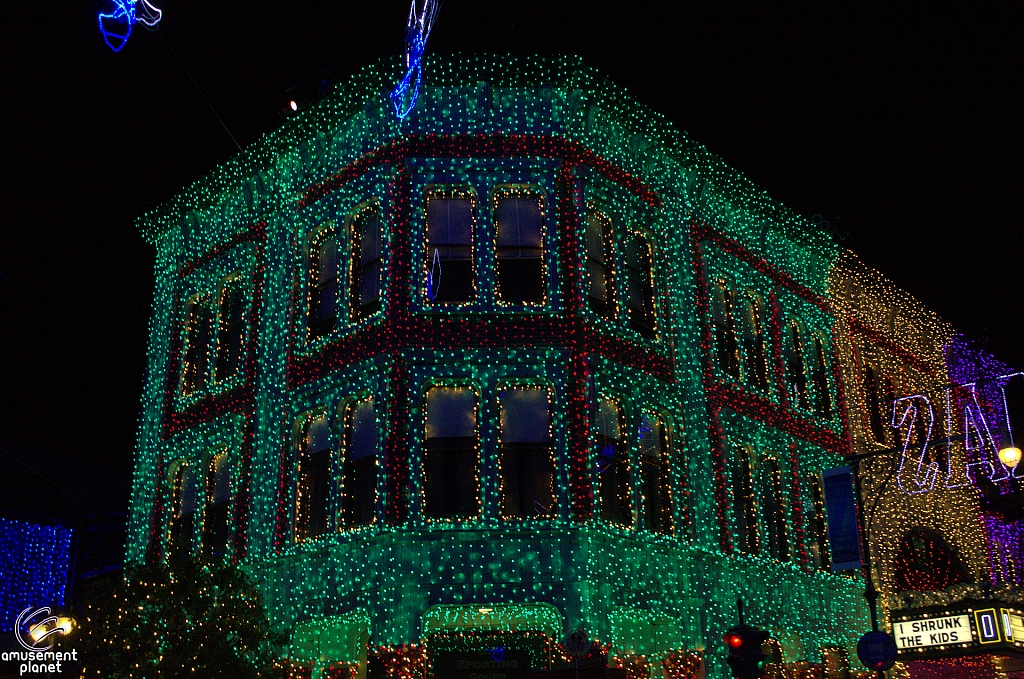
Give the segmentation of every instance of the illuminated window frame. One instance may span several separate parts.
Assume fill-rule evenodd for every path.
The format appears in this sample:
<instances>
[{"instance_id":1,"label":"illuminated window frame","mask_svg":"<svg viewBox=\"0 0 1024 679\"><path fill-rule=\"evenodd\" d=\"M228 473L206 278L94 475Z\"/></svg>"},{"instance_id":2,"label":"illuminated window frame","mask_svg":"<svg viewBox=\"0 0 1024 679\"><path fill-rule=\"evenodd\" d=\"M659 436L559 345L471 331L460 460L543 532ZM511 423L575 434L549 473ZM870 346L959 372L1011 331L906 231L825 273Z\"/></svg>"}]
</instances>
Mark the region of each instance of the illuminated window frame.
<instances>
[{"instance_id":1,"label":"illuminated window frame","mask_svg":"<svg viewBox=\"0 0 1024 679\"><path fill-rule=\"evenodd\" d=\"M623 263L627 324L631 331L651 341L658 341L660 331L658 290L657 281L656 250L654 234L650 230L632 226L626 230L623 248ZM634 271L640 272L641 277L645 273L643 268L633 268L629 262L631 242L639 241L646 251L647 263L647 284L643 292L645 299L650 305L649 315L650 327L644 325L634 319L634 308L632 304L632 276ZM643 267L644 262L640 261L638 266Z\"/></svg>"},{"instance_id":2,"label":"illuminated window frame","mask_svg":"<svg viewBox=\"0 0 1024 679\"><path fill-rule=\"evenodd\" d=\"M186 476L191 469L193 476L193 484L200 483L194 477L195 465L185 456L176 459L169 464L167 473L165 477L169 509L164 528L164 542L169 551L178 548L186 547L186 545L176 544L176 522L180 511L181 495L184 491ZM187 536L187 553L192 553L195 547L197 527L196 515L199 511L199 503L202 499L199 488L195 487L194 504ZM184 539L186 534L179 536Z\"/></svg>"},{"instance_id":3,"label":"illuminated window frame","mask_svg":"<svg viewBox=\"0 0 1024 679\"><path fill-rule=\"evenodd\" d=\"M618 415L620 438L616 441L621 450L614 450L611 459L600 455L608 446L600 447L601 441L598 440L600 427L599 422L595 419L592 431L592 445L596 485L595 499L597 503L597 515L601 520L624 530L635 530L637 523L637 503L636 492L637 482L633 457L634 453L634 441L630 433L630 420L627 414L624 399L611 393L599 393L594 418L600 417L600 402L606 400L616 405ZM605 515L602 487L602 474L611 470L611 464L617 461L625 466L625 470L617 470L625 480L626 487L623 497L627 507L620 508L618 517ZM609 459L610 463L603 473L601 469L601 459Z\"/></svg>"},{"instance_id":4,"label":"illuminated window frame","mask_svg":"<svg viewBox=\"0 0 1024 679\"><path fill-rule=\"evenodd\" d=\"M555 435L555 388L549 381L539 378L500 380L495 387L494 405L497 418L495 471L498 477L497 488L497 511L502 521L511 522L543 522L557 519L560 511L559 494L559 469ZM503 515L502 508L505 477L501 468L503 437L501 427L501 402L503 391L511 388L530 388L544 390L548 398L549 430L549 456L552 478L551 493L552 505L547 515L539 517L518 517Z\"/></svg>"},{"instance_id":5,"label":"illuminated window frame","mask_svg":"<svg viewBox=\"0 0 1024 679\"><path fill-rule=\"evenodd\" d=\"M477 382L471 379L435 379L427 379L420 390L419 401L421 405L419 477L419 515L424 522L435 525L456 524L481 521L484 515L483 461L481 435L481 419L483 415L483 405L482 390ZM426 430L428 419L427 395L433 388L444 388L469 389L473 394L475 399L473 444L472 449L476 467L475 487L476 511L473 515L448 517L444 516L432 516L427 513L427 467L428 439Z\"/></svg>"},{"instance_id":6,"label":"illuminated window frame","mask_svg":"<svg viewBox=\"0 0 1024 679\"><path fill-rule=\"evenodd\" d=\"M416 286L419 291L419 299L424 308L431 310L478 306L481 302L479 279L481 271L479 260L480 238L478 233L479 219L479 200L476 188L467 182L455 184L431 184L426 186L422 193L422 204L420 211L422 218L422 227L421 234L423 258L420 281ZM472 288L469 299L465 301L446 302L432 300L428 292L434 263L430 254L430 245L428 239L428 202L435 199L440 200L469 200L471 205L471 222L470 229L471 239L469 260L472 272L471 278ZM443 281L443 264L440 275Z\"/></svg>"},{"instance_id":7,"label":"illuminated window frame","mask_svg":"<svg viewBox=\"0 0 1024 679\"><path fill-rule=\"evenodd\" d=\"M337 468L336 481L331 487L337 495L336 506L334 511L336 532L350 532L363 530L377 525L381 492L382 472L384 468L382 462L384 441L381 435L379 404L374 394L368 391L361 391L341 401L338 408L338 420L341 424L338 439L336 464ZM365 524L349 525L346 515L348 495L345 485L347 478L347 466L352 444L351 439L354 428L352 420L356 407L368 401L373 402L374 420L378 448L374 456L373 499L370 522Z\"/></svg>"},{"instance_id":8,"label":"illuminated window frame","mask_svg":"<svg viewBox=\"0 0 1024 679\"><path fill-rule=\"evenodd\" d=\"M178 392L180 397L185 399L202 393L211 385L211 357L213 346L213 336L215 332L215 316L213 311L210 307L211 296L204 292L199 292L192 295L184 306L184 311L182 324L183 329L181 343L181 363ZM190 382L189 372L193 364L189 357L193 345L199 338L200 328L193 325L193 310L198 306L205 307L209 318L209 326L208 335L203 352L202 372L198 381Z\"/></svg>"},{"instance_id":9,"label":"illuminated window frame","mask_svg":"<svg viewBox=\"0 0 1024 679\"><path fill-rule=\"evenodd\" d=\"M335 333L339 327L339 316L343 292L340 268L343 246L338 228L332 219L320 225L306 237L302 255L301 273L302 277L303 301L300 316L303 320L305 343L312 344L321 341ZM331 325L330 329L315 326L313 316L314 285L319 283L319 257L320 249L329 239L334 239L336 252L335 281L336 291Z\"/></svg>"},{"instance_id":10,"label":"illuminated window frame","mask_svg":"<svg viewBox=\"0 0 1024 679\"><path fill-rule=\"evenodd\" d=\"M614 212L602 204L588 200L583 211L581 238L583 294L587 302L587 307L594 315L611 323L617 323L620 316L618 286L619 275L616 257L618 250L616 239L618 228L613 217ZM604 258L603 263L591 256L592 251L589 234L589 219L598 214L608 230L602 230L601 239ZM591 263L605 268L605 301L592 296Z\"/></svg>"},{"instance_id":11,"label":"illuminated window frame","mask_svg":"<svg viewBox=\"0 0 1024 679\"><path fill-rule=\"evenodd\" d=\"M349 255L348 259L346 288L348 316L351 323L358 323L382 314L387 287L386 275L387 227L384 212L380 201L374 197L364 201L351 210L345 221ZM372 211L376 211L379 224L380 250L378 259L374 260L379 268L378 298L368 305L357 305L359 286L359 275L363 268L360 264L361 237L357 230L360 216ZM339 307L341 294L339 289Z\"/></svg>"},{"instance_id":12,"label":"illuminated window frame","mask_svg":"<svg viewBox=\"0 0 1024 679\"><path fill-rule=\"evenodd\" d=\"M218 286L216 317L214 324L215 330L215 339L211 339L212 351L212 384L218 386L231 381L237 376L244 373L246 358L246 349L248 345L248 301L241 272L236 272L224 278ZM231 325L223 319L224 303L224 298L232 288L237 292L240 315L237 322L239 327L238 355L233 369L225 375L220 375L221 363L225 358L221 353L223 337Z\"/></svg>"},{"instance_id":13,"label":"illuminated window frame","mask_svg":"<svg viewBox=\"0 0 1024 679\"><path fill-rule=\"evenodd\" d=\"M200 538L200 547L204 556L223 559L230 555L233 545L233 508L235 497L233 466L230 454L227 449L222 449L205 456L203 467L205 473L202 482L202 504ZM209 552L209 538L212 537L210 524L210 511L215 508L223 507L225 511L223 528L225 532L224 536L223 553L218 555ZM214 496L218 479L215 466L218 459L223 460L224 472L227 476L228 492L228 499L219 505L213 505Z\"/></svg>"},{"instance_id":14,"label":"illuminated window frame","mask_svg":"<svg viewBox=\"0 0 1024 679\"><path fill-rule=\"evenodd\" d=\"M652 518L649 513L649 503L646 495L648 462L639 445L643 435L638 435L638 468L640 477L636 483L641 496L642 510L641 528L649 533L669 537L677 534L675 480L673 472L673 453L675 449L675 433L668 414L660 410L645 410L640 413L640 423L645 418L660 425L664 436L661 455L659 474L663 474L661 490L664 495L662 499L665 505L662 509L668 525L664 530L651 527Z\"/></svg>"},{"instance_id":15,"label":"illuminated window frame","mask_svg":"<svg viewBox=\"0 0 1024 679\"><path fill-rule=\"evenodd\" d=\"M550 304L551 294L549 279L549 237L547 203L545 191L538 185L522 183L510 184L504 183L493 186L490 192L490 216L491 220L490 239L493 256L492 260L493 272L492 280L493 286L492 294L496 307L504 309L534 309L546 307ZM507 198L533 198L538 201L540 213L540 232L541 246L540 250L542 299L538 302L516 303L506 302L501 299L499 292L500 283L498 270L499 258L497 211L499 202Z\"/></svg>"},{"instance_id":16,"label":"illuminated window frame","mask_svg":"<svg viewBox=\"0 0 1024 679\"><path fill-rule=\"evenodd\" d=\"M321 542L334 532L334 519L336 512L336 494L332 488L336 474L337 439L328 408L322 407L301 414L294 420L291 445L293 458L290 467L287 497L281 499L287 504L289 523L288 535L292 544L309 544ZM325 501L326 523L322 534L313 538L303 537L299 534L302 509L300 505L303 480L302 475L302 463L305 452L306 439L309 428L314 421L321 418L325 419L330 437L328 448L327 495Z\"/></svg>"}]
</instances>

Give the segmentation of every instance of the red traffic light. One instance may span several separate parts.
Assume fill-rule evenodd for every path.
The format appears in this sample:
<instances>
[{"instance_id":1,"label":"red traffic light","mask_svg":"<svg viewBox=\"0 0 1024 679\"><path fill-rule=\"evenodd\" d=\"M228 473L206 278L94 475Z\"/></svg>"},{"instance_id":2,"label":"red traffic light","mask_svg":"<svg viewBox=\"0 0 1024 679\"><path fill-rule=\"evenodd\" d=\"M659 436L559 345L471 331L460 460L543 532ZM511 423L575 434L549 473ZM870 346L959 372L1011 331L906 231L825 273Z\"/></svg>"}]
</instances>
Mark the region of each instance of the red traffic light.
<instances>
[{"instance_id":1,"label":"red traffic light","mask_svg":"<svg viewBox=\"0 0 1024 679\"><path fill-rule=\"evenodd\" d=\"M733 649L740 649L743 645L743 638L738 634L732 633L728 633L724 635L724 641L727 646Z\"/></svg>"}]
</instances>

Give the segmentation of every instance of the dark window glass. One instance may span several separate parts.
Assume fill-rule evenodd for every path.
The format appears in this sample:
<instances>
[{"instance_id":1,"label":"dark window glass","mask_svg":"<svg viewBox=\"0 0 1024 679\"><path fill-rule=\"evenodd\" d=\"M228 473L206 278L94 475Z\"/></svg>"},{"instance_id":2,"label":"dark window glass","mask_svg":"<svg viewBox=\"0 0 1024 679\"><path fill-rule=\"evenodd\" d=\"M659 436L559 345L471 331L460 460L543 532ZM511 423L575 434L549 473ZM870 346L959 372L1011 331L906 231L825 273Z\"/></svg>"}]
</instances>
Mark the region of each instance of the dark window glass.
<instances>
[{"instance_id":1,"label":"dark window glass","mask_svg":"<svg viewBox=\"0 0 1024 679\"><path fill-rule=\"evenodd\" d=\"M863 378L863 387L869 427L874 440L878 443L885 443L886 440L882 417L882 405L879 393L878 376L872 366L868 365L864 367Z\"/></svg>"},{"instance_id":2,"label":"dark window glass","mask_svg":"<svg viewBox=\"0 0 1024 679\"><path fill-rule=\"evenodd\" d=\"M642 467L645 527L650 531L663 534L672 534L672 522L668 435L662 420L658 418L649 418L645 416L641 418L640 433L640 447Z\"/></svg>"},{"instance_id":3,"label":"dark window glass","mask_svg":"<svg viewBox=\"0 0 1024 679\"><path fill-rule=\"evenodd\" d=\"M359 212L352 221L353 253L352 275L350 296L353 318L357 320L371 315L380 309L382 272L382 224L379 208L373 207Z\"/></svg>"},{"instance_id":4,"label":"dark window glass","mask_svg":"<svg viewBox=\"0 0 1024 679\"><path fill-rule=\"evenodd\" d=\"M745 357L746 373L747 380L754 386L761 390L766 390L768 386L768 376L765 343L765 327L763 318L763 306L760 299L751 295L745 298L743 304L743 345Z\"/></svg>"},{"instance_id":5,"label":"dark window glass","mask_svg":"<svg viewBox=\"0 0 1024 679\"><path fill-rule=\"evenodd\" d=\"M754 494L750 453L744 448L740 447L735 450L732 473L734 512L737 529L737 546L740 553L755 555L759 553L759 545L755 498Z\"/></svg>"},{"instance_id":6,"label":"dark window glass","mask_svg":"<svg viewBox=\"0 0 1024 679\"><path fill-rule=\"evenodd\" d=\"M226 551L229 522L230 478L226 454L219 454L214 457L209 466L206 479L206 505L203 521L203 533L202 542L204 551L209 555L219 557L224 555Z\"/></svg>"},{"instance_id":7,"label":"dark window glass","mask_svg":"<svg viewBox=\"0 0 1024 679\"><path fill-rule=\"evenodd\" d=\"M336 327L338 292L338 257L337 236L331 231L319 238L310 248L309 265L309 331L310 339L315 339L331 333Z\"/></svg>"},{"instance_id":8,"label":"dark window glass","mask_svg":"<svg viewBox=\"0 0 1024 679\"><path fill-rule=\"evenodd\" d=\"M193 538L194 520L197 498L197 479L190 465L180 463L174 473L172 493L171 532L171 544L186 551L190 550Z\"/></svg>"},{"instance_id":9,"label":"dark window glass","mask_svg":"<svg viewBox=\"0 0 1024 679\"><path fill-rule=\"evenodd\" d=\"M425 515L432 518L470 518L476 516L479 511L478 465L476 422L477 397L469 387L431 387L426 394L426 418L424 475Z\"/></svg>"},{"instance_id":10,"label":"dark window glass","mask_svg":"<svg viewBox=\"0 0 1024 679\"><path fill-rule=\"evenodd\" d=\"M239 368L242 361L244 345L244 326L243 322L244 302L243 295L238 282L232 282L224 287L220 298L219 319L219 332L215 373L217 382L231 377Z\"/></svg>"},{"instance_id":11,"label":"dark window glass","mask_svg":"<svg viewBox=\"0 0 1024 679\"><path fill-rule=\"evenodd\" d=\"M303 433L299 466L298 495L296 499L296 509L297 519L295 535L297 541L314 540L326 534L329 512L329 487L331 451L329 426L326 417L317 417L308 423Z\"/></svg>"},{"instance_id":12,"label":"dark window glass","mask_svg":"<svg viewBox=\"0 0 1024 679\"><path fill-rule=\"evenodd\" d=\"M810 410L810 406L806 373L803 342L799 327L795 322L788 325L785 346L785 357L789 396L794 404L805 410Z\"/></svg>"},{"instance_id":13,"label":"dark window glass","mask_svg":"<svg viewBox=\"0 0 1024 679\"><path fill-rule=\"evenodd\" d=\"M628 439L625 433L619 404L609 399L601 399L598 408L596 428L597 460L599 476L599 495L601 518L628 527L633 525L628 457Z\"/></svg>"},{"instance_id":14,"label":"dark window glass","mask_svg":"<svg viewBox=\"0 0 1024 679\"><path fill-rule=\"evenodd\" d=\"M183 369L182 389L184 396L205 388L208 376L209 347L211 339L213 321L211 312L204 300L196 300L190 307L186 323L185 342L185 351Z\"/></svg>"},{"instance_id":15,"label":"dark window glass","mask_svg":"<svg viewBox=\"0 0 1024 679\"><path fill-rule=\"evenodd\" d=\"M591 308L600 315L610 319L614 306L613 257L613 238L611 221L603 213L592 211L588 214L586 224L587 246L586 250L589 285L588 295Z\"/></svg>"},{"instance_id":16,"label":"dark window glass","mask_svg":"<svg viewBox=\"0 0 1024 679\"><path fill-rule=\"evenodd\" d=\"M496 234L497 299L508 304L539 304L545 300L542 259L543 255L543 237L541 203L539 197L506 197L498 200L495 210Z\"/></svg>"},{"instance_id":17,"label":"dark window glass","mask_svg":"<svg viewBox=\"0 0 1024 679\"><path fill-rule=\"evenodd\" d=\"M501 511L504 518L553 518L555 509L553 447L551 432L551 416L547 388L531 386L517 386L503 389L500 399L500 449Z\"/></svg>"},{"instance_id":18,"label":"dark window glass","mask_svg":"<svg viewBox=\"0 0 1024 679\"><path fill-rule=\"evenodd\" d=\"M711 306L717 362L721 371L734 379L739 380L740 376L740 369L734 309L734 295L724 282L717 282L711 286Z\"/></svg>"},{"instance_id":19,"label":"dark window glass","mask_svg":"<svg viewBox=\"0 0 1024 679\"><path fill-rule=\"evenodd\" d=\"M827 374L828 364L823 343L819 337L814 337L814 351L815 365L813 378L816 414L829 420L832 416L832 402Z\"/></svg>"},{"instance_id":20,"label":"dark window glass","mask_svg":"<svg viewBox=\"0 0 1024 679\"><path fill-rule=\"evenodd\" d=\"M377 468L379 453L379 440L374 403L371 398L356 403L348 407L346 415L346 454L344 462L342 486L342 524L347 527L365 526L373 523L376 501Z\"/></svg>"},{"instance_id":21,"label":"dark window glass","mask_svg":"<svg viewBox=\"0 0 1024 679\"><path fill-rule=\"evenodd\" d=\"M471 198L441 198L428 196L426 201L427 235L427 296L430 301L441 303L470 302L475 296L473 250L474 202Z\"/></svg>"},{"instance_id":22,"label":"dark window glass","mask_svg":"<svg viewBox=\"0 0 1024 679\"><path fill-rule=\"evenodd\" d=\"M627 243L625 262L628 288L628 308L630 327L644 337L653 338L655 329L655 307L651 250L650 244L642 236L633 236Z\"/></svg>"},{"instance_id":23,"label":"dark window glass","mask_svg":"<svg viewBox=\"0 0 1024 679\"><path fill-rule=\"evenodd\" d=\"M811 474L808 478L811 492L812 506L809 529L810 539L809 549L812 563L818 570L828 570L830 566L830 558L827 540L827 529L825 517L823 492L820 477L816 474Z\"/></svg>"},{"instance_id":24,"label":"dark window glass","mask_svg":"<svg viewBox=\"0 0 1024 679\"><path fill-rule=\"evenodd\" d=\"M768 541L768 552L771 557L780 561L789 561L788 532L784 501L782 476L777 462L771 458L767 465L767 476L765 480L764 505L764 519Z\"/></svg>"}]
</instances>

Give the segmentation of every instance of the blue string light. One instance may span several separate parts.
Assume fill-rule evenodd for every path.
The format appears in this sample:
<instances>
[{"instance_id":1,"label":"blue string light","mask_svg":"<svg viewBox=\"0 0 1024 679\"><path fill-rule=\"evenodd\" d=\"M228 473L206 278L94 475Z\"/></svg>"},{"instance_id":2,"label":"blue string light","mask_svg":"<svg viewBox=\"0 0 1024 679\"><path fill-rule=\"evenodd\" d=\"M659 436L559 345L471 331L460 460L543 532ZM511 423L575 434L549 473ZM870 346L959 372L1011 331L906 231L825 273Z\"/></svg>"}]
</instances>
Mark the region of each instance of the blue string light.
<instances>
[{"instance_id":1,"label":"blue string light","mask_svg":"<svg viewBox=\"0 0 1024 679\"><path fill-rule=\"evenodd\" d=\"M62 606L70 563L71 529L59 526L48 526L9 520L0 518L0 630L10 631L18 614L27 607Z\"/></svg>"},{"instance_id":2,"label":"blue string light","mask_svg":"<svg viewBox=\"0 0 1024 679\"><path fill-rule=\"evenodd\" d=\"M98 13L99 29L107 46L115 52L119 52L125 45L132 32L132 26L136 23L141 22L151 27L155 26L162 19L162 11L154 6L146 0L113 0L114 7L111 13Z\"/></svg>"},{"instance_id":3,"label":"blue string light","mask_svg":"<svg viewBox=\"0 0 1024 679\"><path fill-rule=\"evenodd\" d=\"M398 118L403 121L416 105L422 78L422 60L427 42L438 8L434 0L425 0L421 11L417 15L416 0L412 0L407 24L406 45L406 61L407 69L403 77L389 97Z\"/></svg>"}]
</instances>

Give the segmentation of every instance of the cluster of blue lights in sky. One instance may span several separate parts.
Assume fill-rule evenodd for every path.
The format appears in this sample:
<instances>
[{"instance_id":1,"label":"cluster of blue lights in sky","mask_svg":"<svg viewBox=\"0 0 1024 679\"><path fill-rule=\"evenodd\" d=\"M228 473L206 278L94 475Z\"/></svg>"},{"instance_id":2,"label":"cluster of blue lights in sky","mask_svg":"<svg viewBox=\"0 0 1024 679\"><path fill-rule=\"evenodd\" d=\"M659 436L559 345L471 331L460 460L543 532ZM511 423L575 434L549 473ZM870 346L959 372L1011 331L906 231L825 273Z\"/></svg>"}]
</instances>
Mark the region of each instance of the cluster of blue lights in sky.
<instances>
[{"instance_id":1,"label":"cluster of blue lights in sky","mask_svg":"<svg viewBox=\"0 0 1024 679\"><path fill-rule=\"evenodd\" d=\"M98 14L99 29L107 45L115 52L119 52L125 45L131 34L133 25L140 22L154 28L162 18L162 11L146 0L112 0L113 8L111 12Z\"/></svg>"}]
</instances>

